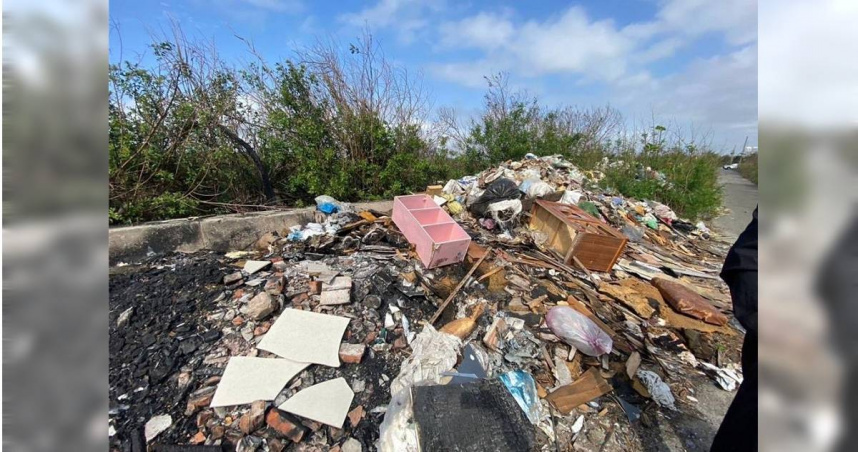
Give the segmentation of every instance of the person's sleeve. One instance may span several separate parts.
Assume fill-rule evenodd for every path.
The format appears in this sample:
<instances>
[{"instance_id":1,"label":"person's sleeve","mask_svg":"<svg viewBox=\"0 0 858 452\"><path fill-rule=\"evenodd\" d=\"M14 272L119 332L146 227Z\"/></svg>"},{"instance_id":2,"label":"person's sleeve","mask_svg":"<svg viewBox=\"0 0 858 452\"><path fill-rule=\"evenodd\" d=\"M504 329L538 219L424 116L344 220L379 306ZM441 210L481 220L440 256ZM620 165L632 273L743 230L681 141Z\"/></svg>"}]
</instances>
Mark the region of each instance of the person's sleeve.
<instances>
[{"instance_id":1,"label":"person's sleeve","mask_svg":"<svg viewBox=\"0 0 858 452\"><path fill-rule=\"evenodd\" d=\"M748 332L757 334L758 328L758 321L757 317L758 305L758 212L755 208L752 220L731 248L727 256L720 276L727 284L731 293L734 315Z\"/></svg>"}]
</instances>

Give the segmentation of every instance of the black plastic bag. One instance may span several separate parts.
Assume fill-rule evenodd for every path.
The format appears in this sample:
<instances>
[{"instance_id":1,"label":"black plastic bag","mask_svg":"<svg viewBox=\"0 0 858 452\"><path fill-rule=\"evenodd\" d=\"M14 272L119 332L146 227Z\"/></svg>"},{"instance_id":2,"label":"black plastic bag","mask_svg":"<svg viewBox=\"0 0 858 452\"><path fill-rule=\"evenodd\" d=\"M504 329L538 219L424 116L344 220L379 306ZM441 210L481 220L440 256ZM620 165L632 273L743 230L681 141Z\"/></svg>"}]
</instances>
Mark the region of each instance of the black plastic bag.
<instances>
[{"instance_id":1,"label":"black plastic bag","mask_svg":"<svg viewBox=\"0 0 858 452\"><path fill-rule=\"evenodd\" d=\"M516 183L510 179L500 178L489 184L484 192L468 209L478 218L485 218L488 206L496 202L515 199L520 199L521 194Z\"/></svg>"}]
</instances>

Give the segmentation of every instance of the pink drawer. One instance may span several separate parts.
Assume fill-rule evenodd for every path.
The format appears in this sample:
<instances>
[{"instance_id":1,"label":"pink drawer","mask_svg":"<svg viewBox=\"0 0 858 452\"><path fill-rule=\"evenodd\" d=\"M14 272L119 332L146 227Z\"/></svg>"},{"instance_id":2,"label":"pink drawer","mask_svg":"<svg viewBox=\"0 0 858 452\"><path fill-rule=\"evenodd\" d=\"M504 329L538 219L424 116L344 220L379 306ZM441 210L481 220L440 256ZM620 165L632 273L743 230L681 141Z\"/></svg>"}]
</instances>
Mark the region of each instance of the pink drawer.
<instances>
[{"instance_id":1,"label":"pink drawer","mask_svg":"<svg viewBox=\"0 0 858 452\"><path fill-rule=\"evenodd\" d=\"M415 245L417 254L426 268L432 268L462 262L471 240L467 233L441 208L427 195L396 196L394 203L392 219L409 242Z\"/></svg>"}]
</instances>

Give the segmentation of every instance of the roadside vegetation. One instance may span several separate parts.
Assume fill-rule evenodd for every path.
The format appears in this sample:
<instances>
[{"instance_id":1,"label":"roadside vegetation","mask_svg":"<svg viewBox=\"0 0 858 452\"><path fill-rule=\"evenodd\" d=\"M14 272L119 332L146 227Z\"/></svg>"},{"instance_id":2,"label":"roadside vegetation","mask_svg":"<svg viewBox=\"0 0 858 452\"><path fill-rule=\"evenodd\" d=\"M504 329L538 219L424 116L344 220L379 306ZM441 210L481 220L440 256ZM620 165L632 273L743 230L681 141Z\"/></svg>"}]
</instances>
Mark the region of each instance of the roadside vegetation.
<instances>
[{"instance_id":1,"label":"roadside vegetation","mask_svg":"<svg viewBox=\"0 0 858 452\"><path fill-rule=\"evenodd\" d=\"M537 98L510 89L503 74L489 76L483 111L479 117L463 122L454 110L440 108L430 117L432 102L418 75L389 62L369 34L345 48L323 44L299 51L293 59L268 63L248 44L249 62L236 66L220 60L214 46L188 39L177 28L171 37L151 45L157 64L149 68L126 60L110 66L109 141L110 224L129 224L152 220L312 204L314 197L324 194L346 201L378 199L424 189L429 184L478 172L498 162L524 158L525 154L563 155L584 170L604 171L603 186L633 197L663 201L689 218L708 217L720 207L720 190L717 185L718 156L700 144L667 138L670 131L655 124L643 134L624 131L622 116L612 108L545 107Z\"/></svg>"},{"instance_id":2,"label":"roadside vegetation","mask_svg":"<svg viewBox=\"0 0 858 452\"><path fill-rule=\"evenodd\" d=\"M739 163L738 170L741 175L752 182L758 185L758 153L756 152L752 154L743 158L741 162Z\"/></svg>"}]
</instances>

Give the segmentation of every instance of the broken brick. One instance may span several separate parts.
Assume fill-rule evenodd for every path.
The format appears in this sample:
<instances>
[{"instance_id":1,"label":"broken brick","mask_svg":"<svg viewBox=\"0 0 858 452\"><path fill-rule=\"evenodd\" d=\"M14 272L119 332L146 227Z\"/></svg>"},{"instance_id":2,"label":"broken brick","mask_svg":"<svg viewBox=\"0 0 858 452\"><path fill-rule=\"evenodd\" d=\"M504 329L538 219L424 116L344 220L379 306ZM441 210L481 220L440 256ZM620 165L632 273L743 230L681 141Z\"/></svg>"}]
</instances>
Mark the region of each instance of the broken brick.
<instances>
[{"instance_id":1,"label":"broken brick","mask_svg":"<svg viewBox=\"0 0 858 452\"><path fill-rule=\"evenodd\" d=\"M252 319L257 321L262 320L268 316L276 310L278 306L276 300L271 297L268 292L263 291L252 298L247 305L246 315Z\"/></svg>"},{"instance_id":2,"label":"broken brick","mask_svg":"<svg viewBox=\"0 0 858 452\"><path fill-rule=\"evenodd\" d=\"M340 345L339 354L340 360L345 363L355 364L360 363L364 354L366 348L366 344L351 344L345 343Z\"/></svg>"},{"instance_id":3,"label":"broken brick","mask_svg":"<svg viewBox=\"0 0 858 452\"><path fill-rule=\"evenodd\" d=\"M267 403L261 399L252 403L250 411L242 416L239 420L239 429L246 434L250 434L262 427L264 423L264 419Z\"/></svg>"},{"instance_id":4,"label":"broken brick","mask_svg":"<svg viewBox=\"0 0 858 452\"><path fill-rule=\"evenodd\" d=\"M296 443L300 442L308 431L307 427L303 426L296 418L276 408L272 408L268 413L265 418L266 423L269 427L282 436Z\"/></svg>"}]
</instances>

